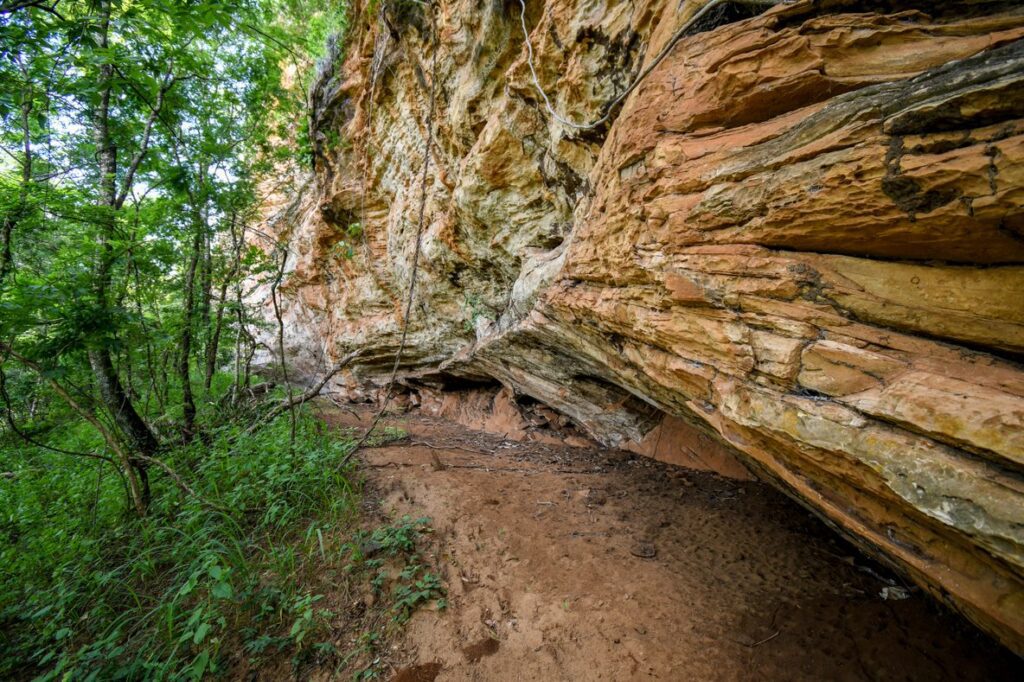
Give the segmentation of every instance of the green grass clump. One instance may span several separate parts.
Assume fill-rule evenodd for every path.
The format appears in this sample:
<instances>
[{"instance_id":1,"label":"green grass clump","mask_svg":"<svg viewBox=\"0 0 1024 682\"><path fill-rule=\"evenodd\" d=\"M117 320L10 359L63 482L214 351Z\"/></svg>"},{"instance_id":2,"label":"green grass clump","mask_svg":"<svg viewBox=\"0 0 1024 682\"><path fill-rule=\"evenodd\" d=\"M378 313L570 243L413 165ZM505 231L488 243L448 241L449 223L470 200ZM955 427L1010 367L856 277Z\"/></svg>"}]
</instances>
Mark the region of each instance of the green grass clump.
<instances>
[{"instance_id":1,"label":"green grass clump","mask_svg":"<svg viewBox=\"0 0 1024 682\"><path fill-rule=\"evenodd\" d=\"M196 495L186 494L161 472L151 468L154 497L147 517L137 519L127 507L121 480L105 462L64 456L29 447L0 445L0 535L0 677L51 680L143 680L197 679L229 668L228 652L240 650L255 657L271 649L299 656L331 646L317 639L330 612L321 607L322 596L303 589L302 572L309 562L325 555L325 536L353 522L359 493L350 485L352 471L338 466L354 442L328 434L314 417L302 413L293 445L287 414L251 434L231 424L210 430L208 437L161 454L161 459L183 476ZM96 438L88 429L72 425L60 435L67 449L88 449Z\"/></svg>"}]
</instances>

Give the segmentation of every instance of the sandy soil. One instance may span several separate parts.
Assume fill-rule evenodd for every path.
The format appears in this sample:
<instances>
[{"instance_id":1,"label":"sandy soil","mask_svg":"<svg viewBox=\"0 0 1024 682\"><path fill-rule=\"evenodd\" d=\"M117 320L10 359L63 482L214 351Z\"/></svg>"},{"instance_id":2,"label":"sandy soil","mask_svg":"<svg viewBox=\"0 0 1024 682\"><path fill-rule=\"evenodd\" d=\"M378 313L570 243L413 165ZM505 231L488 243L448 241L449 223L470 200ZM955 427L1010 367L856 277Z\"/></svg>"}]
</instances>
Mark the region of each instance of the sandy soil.
<instances>
[{"instance_id":1,"label":"sandy soil","mask_svg":"<svg viewBox=\"0 0 1024 682\"><path fill-rule=\"evenodd\" d=\"M363 452L369 498L375 496L385 517L429 516L436 531L430 558L447 581L449 608L415 615L393 650L394 681L459 680L1012 680L1024 679L1023 662L917 591L905 600L884 600L879 594L895 578L861 556L802 508L764 484L731 480L614 451L510 442L427 417L410 416L389 421L409 432L409 441ZM357 423L352 415L328 408L324 416L337 427Z\"/></svg>"}]
</instances>

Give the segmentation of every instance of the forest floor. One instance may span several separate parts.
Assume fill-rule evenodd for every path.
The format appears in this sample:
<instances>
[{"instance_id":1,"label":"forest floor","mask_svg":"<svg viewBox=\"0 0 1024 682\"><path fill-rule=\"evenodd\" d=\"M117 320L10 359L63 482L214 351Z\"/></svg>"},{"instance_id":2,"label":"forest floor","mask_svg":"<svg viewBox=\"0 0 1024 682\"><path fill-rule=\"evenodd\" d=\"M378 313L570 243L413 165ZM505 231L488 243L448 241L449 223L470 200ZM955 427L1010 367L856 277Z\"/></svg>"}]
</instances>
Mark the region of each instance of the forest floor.
<instances>
[{"instance_id":1,"label":"forest floor","mask_svg":"<svg viewBox=\"0 0 1024 682\"><path fill-rule=\"evenodd\" d=\"M669 465L617 451L512 442L429 417L408 415L386 420L408 433L406 440L361 452L371 515L387 522L404 516L429 517L434 530L423 553L446 583L447 609L419 611L389 646L383 665L393 680L404 682L459 680L961 680L1024 679L1023 662L914 589L905 600L882 599L881 592L897 579L862 556L801 507L762 482L741 482ZM321 406L322 415L333 428L365 426L371 414Z\"/></svg>"}]
</instances>

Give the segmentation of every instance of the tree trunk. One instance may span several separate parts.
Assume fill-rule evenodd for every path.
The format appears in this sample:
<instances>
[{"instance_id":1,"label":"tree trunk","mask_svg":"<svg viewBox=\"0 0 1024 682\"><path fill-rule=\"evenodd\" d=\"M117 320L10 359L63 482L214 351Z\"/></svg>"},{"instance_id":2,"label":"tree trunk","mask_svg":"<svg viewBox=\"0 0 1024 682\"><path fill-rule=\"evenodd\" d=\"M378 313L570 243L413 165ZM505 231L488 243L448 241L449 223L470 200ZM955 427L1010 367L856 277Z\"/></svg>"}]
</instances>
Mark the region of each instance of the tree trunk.
<instances>
[{"instance_id":1,"label":"tree trunk","mask_svg":"<svg viewBox=\"0 0 1024 682\"><path fill-rule=\"evenodd\" d=\"M148 412L149 401L151 396L155 397L160 414L163 414L166 410L156 372L153 353L151 334L146 321L141 299L142 286L138 267L132 267L137 290L140 295L135 297L136 309L145 338L145 348L146 366L151 389L146 394L146 402L144 406L144 412Z\"/></svg>"},{"instance_id":2,"label":"tree trunk","mask_svg":"<svg viewBox=\"0 0 1024 682\"><path fill-rule=\"evenodd\" d=\"M147 455L153 455L160 445L150 429L135 409L122 384L113 366L109 351L102 349L93 349L88 351L88 358L95 377L103 404L109 409L118 427L124 434L135 450Z\"/></svg>"},{"instance_id":3,"label":"tree trunk","mask_svg":"<svg viewBox=\"0 0 1024 682\"><path fill-rule=\"evenodd\" d=\"M220 287L218 298L218 303L213 330L206 351L206 363L204 383L204 388L207 393L210 391L213 375L216 370L217 358L222 331L228 285L228 280L226 277Z\"/></svg>"},{"instance_id":4,"label":"tree trunk","mask_svg":"<svg viewBox=\"0 0 1024 682\"><path fill-rule=\"evenodd\" d=\"M33 107L33 103L31 86L27 83L22 93L21 116L24 158L22 162L22 172L18 203L7 212L0 227L0 288L13 267L13 261L12 242L14 230L17 224L27 213L29 186L32 180L32 171L33 161L31 139L30 117Z\"/></svg>"},{"instance_id":5,"label":"tree trunk","mask_svg":"<svg viewBox=\"0 0 1024 682\"><path fill-rule=\"evenodd\" d=\"M233 247L231 269L223 275L218 295L218 302L213 331L207 345L206 362L206 369L204 385L205 391L209 393L212 381L212 377L216 370L216 365L220 342L223 330L225 310L228 291L231 281L237 277L239 270L239 261L237 253L238 249L236 241L236 215L232 214L229 221Z\"/></svg>"},{"instance_id":6,"label":"tree trunk","mask_svg":"<svg viewBox=\"0 0 1024 682\"><path fill-rule=\"evenodd\" d=\"M204 233L203 244L201 278L201 297L199 309L200 317L200 327L204 335L208 335L210 331L211 303L212 293L212 273L213 263L209 236ZM204 216L203 225L209 225L209 216L207 211Z\"/></svg>"},{"instance_id":7,"label":"tree trunk","mask_svg":"<svg viewBox=\"0 0 1024 682\"><path fill-rule=\"evenodd\" d=\"M196 276L203 243L202 232L197 218L189 266L185 274L183 319L178 362L178 372L182 387L182 399L184 420L183 429L183 437L186 442L190 442L194 435L194 425L196 410L190 380L190 368L193 334L193 323L195 304L195 290Z\"/></svg>"},{"instance_id":8,"label":"tree trunk","mask_svg":"<svg viewBox=\"0 0 1024 682\"><path fill-rule=\"evenodd\" d=\"M116 232L116 216L119 205L117 190L117 150L110 137L109 116L114 68L110 63L99 66L100 102L95 113L93 133L96 145L99 175L100 240L101 250L96 267L94 289L97 314L109 321L109 293L115 256L111 242ZM126 439L135 450L145 455L152 455L159 447L158 441L149 427L136 411L114 368L109 349L105 344L99 343L88 349L87 354L103 402ZM99 37L101 47L108 48L108 34L111 10L109 0L101 3L102 21ZM132 466L142 485L141 500L143 507L149 502L148 478L142 463L132 462Z\"/></svg>"},{"instance_id":9,"label":"tree trunk","mask_svg":"<svg viewBox=\"0 0 1024 682\"><path fill-rule=\"evenodd\" d=\"M97 379L103 401L108 408L112 405L121 405L124 409L114 411L115 424L128 436L133 448L145 454L152 454L157 448L156 439L137 414L121 388L120 382L110 362L109 352L89 351L89 360ZM113 436L99 426L100 422L96 420L92 423L101 430L108 445L118 453L124 469L124 473L129 482L134 505L139 515L144 515L151 499L151 492L145 467L132 461L129 455L115 446L116 441ZM73 408L77 407L72 400L65 398ZM116 398L118 394L124 397L121 401ZM84 411L78 411L84 415Z\"/></svg>"},{"instance_id":10,"label":"tree trunk","mask_svg":"<svg viewBox=\"0 0 1024 682\"><path fill-rule=\"evenodd\" d=\"M294 447L296 436L297 420L292 388L288 375L284 339L284 325L279 300L279 288L282 282L286 266L288 254L286 241L279 246L281 253L281 260L274 280L271 286L271 297L275 316L277 323L277 334L279 357L283 381L286 387L288 400L288 407L290 415L290 444Z\"/></svg>"}]
</instances>

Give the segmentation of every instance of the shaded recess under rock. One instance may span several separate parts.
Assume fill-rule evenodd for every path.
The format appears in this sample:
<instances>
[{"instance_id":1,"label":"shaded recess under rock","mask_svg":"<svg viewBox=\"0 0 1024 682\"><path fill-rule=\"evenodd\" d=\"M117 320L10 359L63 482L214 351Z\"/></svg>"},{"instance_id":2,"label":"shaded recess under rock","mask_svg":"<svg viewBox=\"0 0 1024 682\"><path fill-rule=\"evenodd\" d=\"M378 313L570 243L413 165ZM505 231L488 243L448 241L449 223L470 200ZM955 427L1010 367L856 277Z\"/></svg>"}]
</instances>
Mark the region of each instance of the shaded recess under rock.
<instances>
[{"instance_id":1,"label":"shaded recess under rock","mask_svg":"<svg viewBox=\"0 0 1024 682\"><path fill-rule=\"evenodd\" d=\"M386 383L401 334L416 228L430 83L436 82L438 99L416 299L399 378L416 390L501 383L514 397L529 396L605 444L645 450L661 428L733 468L736 460L783 489L874 555L882 557L1017 652L1024 652L1024 137L1024 10L1015 2L804 1L781 4L755 17L725 5L676 45L601 129L580 133L549 119L530 78L517 1L444 0L437 5L436 25L397 13L398 3L356 3L344 55L325 65L313 91L315 171L298 195L267 204L269 230L290 240L285 312L288 351L297 370L311 377L355 347L365 352L333 388L354 400L372 397ZM593 120L705 2L529 0L525 17L539 79L559 113L578 121Z\"/></svg>"}]
</instances>

